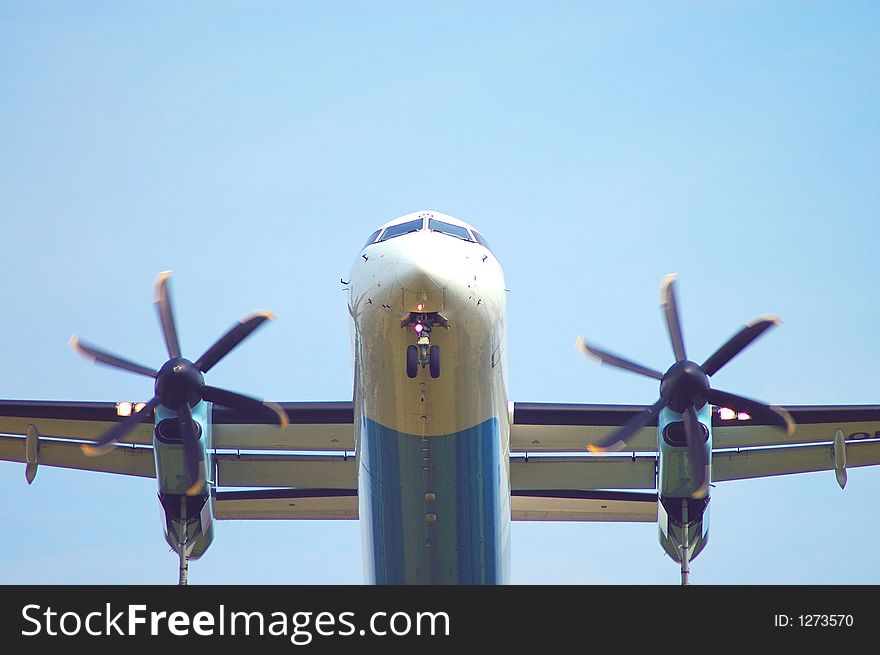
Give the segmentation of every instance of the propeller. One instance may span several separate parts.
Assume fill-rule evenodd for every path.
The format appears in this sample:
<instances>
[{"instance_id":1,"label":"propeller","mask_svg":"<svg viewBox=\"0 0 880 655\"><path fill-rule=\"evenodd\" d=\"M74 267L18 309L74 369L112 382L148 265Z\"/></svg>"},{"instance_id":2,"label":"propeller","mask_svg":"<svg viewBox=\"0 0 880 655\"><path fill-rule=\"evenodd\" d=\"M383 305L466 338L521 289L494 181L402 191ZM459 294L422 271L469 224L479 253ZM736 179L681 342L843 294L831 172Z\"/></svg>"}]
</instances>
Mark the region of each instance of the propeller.
<instances>
[{"instance_id":1,"label":"propeller","mask_svg":"<svg viewBox=\"0 0 880 655\"><path fill-rule=\"evenodd\" d=\"M192 408L203 400L253 414L268 422L278 422L283 429L288 425L288 417L283 408L273 403L265 403L249 396L206 385L204 376L207 372L262 324L275 316L267 312L254 313L244 318L212 345L195 362L182 358L169 292L170 271L159 274L156 283L155 302L169 359L158 371L105 351L83 342L75 336L71 339L71 346L83 356L97 363L155 379L154 395L143 407L112 427L93 443L80 446L86 455L100 455L110 450L160 404L176 413L182 443L188 486L186 495L196 495L203 490L205 482L204 450L198 445L199 436L193 423Z\"/></svg>"},{"instance_id":2,"label":"propeller","mask_svg":"<svg viewBox=\"0 0 880 655\"><path fill-rule=\"evenodd\" d=\"M693 497L705 497L708 479L708 460L704 449L705 433L696 413L708 403L747 413L753 418L785 431L790 435L794 429L794 421L784 409L772 406L731 393L711 388L710 378L766 331L781 321L776 317L759 317L748 323L719 348L701 366L687 358L675 290L676 274L664 276L661 286L661 305L676 362L664 374L660 372L594 346L580 336L576 343L577 349L605 364L660 381L660 397L656 403L636 414L625 424L599 442L588 446L591 452L623 450L626 446L626 440L667 407L683 415L684 431L689 454L691 476L698 489Z\"/></svg>"}]
</instances>

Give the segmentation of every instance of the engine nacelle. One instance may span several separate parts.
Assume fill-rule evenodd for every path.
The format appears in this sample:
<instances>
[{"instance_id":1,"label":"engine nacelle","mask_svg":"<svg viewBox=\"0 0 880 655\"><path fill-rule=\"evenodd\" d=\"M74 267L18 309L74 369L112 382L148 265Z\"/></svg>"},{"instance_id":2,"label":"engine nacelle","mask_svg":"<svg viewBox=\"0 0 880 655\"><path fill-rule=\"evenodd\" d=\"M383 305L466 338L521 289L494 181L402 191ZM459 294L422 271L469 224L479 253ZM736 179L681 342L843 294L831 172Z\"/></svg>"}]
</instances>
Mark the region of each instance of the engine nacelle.
<instances>
[{"instance_id":1,"label":"engine nacelle","mask_svg":"<svg viewBox=\"0 0 880 655\"><path fill-rule=\"evenodd\" d=\"M687 549L688 561L693 560L704 548L708 539L709 520L708 506L710 498L708 484L703 498L692 498L693 494L698 491L692 475L682 415L667 408L660 412L658 423L660 431L658 466L658 536L664 550L675 562L682 562L682 546ZM711 406L707 404L696 413L704 431L706 459L711 473L712 436L711 431Z\"/></svg>"},{"instance_id":2,"label":"engine nacelle","mask_svg":"<svg viewBox=\"0 0 880 655\"><path fill-rule=\"evenodd\" d=\"M667 497L660 497L658 505L658 534L661 545L669 557L677 562L681 562L682 556L681 546L686 545L688 557L688 561L692 561L703 549L708 541L709 527L709 495L702 499Z\"/></svg>"},{"instance_id":3,"label":"engine nacelle","mask_svg":"<svg viewBox=\"0 0 880 655\"><path fill-rule=\"evenodd\" d=\"M160 494L183 494L190 485L186 473L182 441L176 412L160 405L156 409L153 443L157 481ZM206 454L212 446L212 436L210 415L211 407L209 403L202 401L192 407L192 415L201 448ZM206 480L211 484L211 470L206 470ZM208 460L206 455L205 466Z\"/></svg>"},{"instance_id":4,"label":"engine nacelle","mask_svg":"<svg viewBox=\"0 0 880 655\"><path fill-rule=\"evenodd\" d=\"M213 483L208 455L212 442L211 422L210 418L211 404L201 401L191 409L200 445L205 451L206 481L204 493L188 497L185 492L189 485L186 473L183 450L177 419L177 413L160 405L156 410L156 422L153 438L154 453L165 540L174 551L179 553L184 544L189 559L197 559L204 553L213 541L213 504L209 501Z\"/></svg>"},{"instance_id":5,"label":"engine nacelle","mask_svg":"<svg viewBox=\"0 0 880 655\"><path fill-rule=\"evenodd\" d=\"M162 508L162 516L165 540L174 551L179 553L182 546L186 549L188 558L192 560L198 559L206 551L213 541L213 522L212 505L207 494L188 496L184 494L160 494L159 498Z\"/></svg>"}]
</instances>

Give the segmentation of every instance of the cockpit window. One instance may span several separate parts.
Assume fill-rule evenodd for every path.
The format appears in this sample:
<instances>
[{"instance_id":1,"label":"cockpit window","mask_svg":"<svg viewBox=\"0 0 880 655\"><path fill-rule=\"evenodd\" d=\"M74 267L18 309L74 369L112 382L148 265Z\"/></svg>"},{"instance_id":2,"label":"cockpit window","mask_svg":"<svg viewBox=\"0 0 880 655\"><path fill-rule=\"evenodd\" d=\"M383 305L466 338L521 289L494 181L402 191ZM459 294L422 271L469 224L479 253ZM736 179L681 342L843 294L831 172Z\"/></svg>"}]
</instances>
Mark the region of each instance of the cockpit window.
<instances>
[{"instance_id":1,"label":"cockpit window","mask_svg":"<svg viewBox=\"0 0 880 655\"><path fill-rule=\"evenodd\" d=\"M422 219L415 220L400 224L389 226L384 232L379 240L380 242L412 232L422 229L423 225Z\"/></svg>"},{"instance_id":2,"label":"cockpit window","mask_svg":"<svg viewBox=\"0 0 880 655\"><path fill-rule=\"evenodd\" d=\"M475 230L473 230L474 237L478 243L486 248L491 251L491 247L486 239L479 233Z\"/></svg>"},{"instance_id":3,"label":"cockpit window","mask_svg":"<svg viewBox=\"0 0 880 655\"><path fill-rule=\"evenodd\" d=\"M381 229L380 229L371 234L364 246L364 248L365 248L375 242L376 238L377 238L381 231Z\"/></svg>"},{"instance_id":4,"label":"cockpit window","mask_svg":"<svg viewBox=\"0 0 880 655\"><path fill-rule=\"evenodd\" d=\"M433 219L429 219L429 229L433 231L444 233L467 241L473 241L473 239L466 228L441 221Z\"/></svg>"}]
</instances>

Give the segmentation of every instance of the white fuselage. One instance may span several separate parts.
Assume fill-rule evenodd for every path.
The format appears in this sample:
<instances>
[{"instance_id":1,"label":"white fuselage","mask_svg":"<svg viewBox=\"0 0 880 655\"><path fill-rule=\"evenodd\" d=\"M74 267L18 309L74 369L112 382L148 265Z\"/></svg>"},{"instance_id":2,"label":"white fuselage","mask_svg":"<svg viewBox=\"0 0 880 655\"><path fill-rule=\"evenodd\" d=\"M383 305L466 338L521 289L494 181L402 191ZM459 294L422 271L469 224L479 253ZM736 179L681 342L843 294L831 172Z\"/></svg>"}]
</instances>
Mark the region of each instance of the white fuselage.
<instances>
[{"instance_id":1,"label":"white fuselage","mask_svg":"<svg viewBox=\"0 0 880 655\"><path fill-rule=\"evenodd\" d=\"M429 219L470 229L459 220L434 212L419 212L391 221L383 228L422 219L426 228L367 245L354 263L350 280L349 308L354 323L355 423L359 478L359 502L368 582L384 583L490 583L507 581L509 566L508 546L510 513L508 403L505 372L505 290L502 270L490 249L476 242L427 228ZM440 375L434 378L427 365L419 365L414 378L407 375L407 348L417 342L418 334L410 321L419 316L441 317L446 326L435 324L430 332L430 348L439 347Z\"/></svg>"}]
</instances>

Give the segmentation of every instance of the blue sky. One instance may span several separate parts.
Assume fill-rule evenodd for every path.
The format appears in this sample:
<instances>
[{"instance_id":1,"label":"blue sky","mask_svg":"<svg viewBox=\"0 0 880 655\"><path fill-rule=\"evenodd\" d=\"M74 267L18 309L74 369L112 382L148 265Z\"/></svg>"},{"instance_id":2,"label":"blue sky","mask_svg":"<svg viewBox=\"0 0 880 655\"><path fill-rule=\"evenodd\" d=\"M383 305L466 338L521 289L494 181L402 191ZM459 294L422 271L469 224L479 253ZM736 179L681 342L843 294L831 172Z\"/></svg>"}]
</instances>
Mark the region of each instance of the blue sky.
<instances>
[{"instance_id":1,"label":"blue sky","mask_svg":"<svg viewBox=\"0 0 880 655\"><path fill-rule=\"evenodd\" d=\"M785 321L715 377L716 386L781 404L879 403L880 287L876 251L880 238L880 5L868 2L603 3L531 2L406 3L402 2L35 3L0 0L0 214L5 282L0 289L0 398L75 400L147 399L152 391L145 379L89 365L66 346L71 333L153 366L165 359L152 301L152 283L159 270L174 269L173 292L184 353L195 357L238 318L255 309L270 308L279 318L210 372L210 383L277 400L345 400L351 395L349 328L341 284L365 238L382 222L411 211L432 208L470 221L488 237L503 264L509 289L509 394L516 401L650 403L657 397L654 382L598 367L573 349L578 333L659 369L672 358L657 306L661 276L676 271L688 351L699 361L751 317L772 312ZM880 470L857 469L841 493L831 472L721 484L712 491L710 544L691 569L694 583L880 583ZM30 488L19 465L0 463L0 583L174 583L177 563L162 539L155 482L43 468ZM219 524L214 546L191 570L192 583L359 583L363 577L358 523L227 522ZM678 583L678 567L662 553L653 524L515 524L512 531L513 583Z\"/></svg>"}]
</instances>

